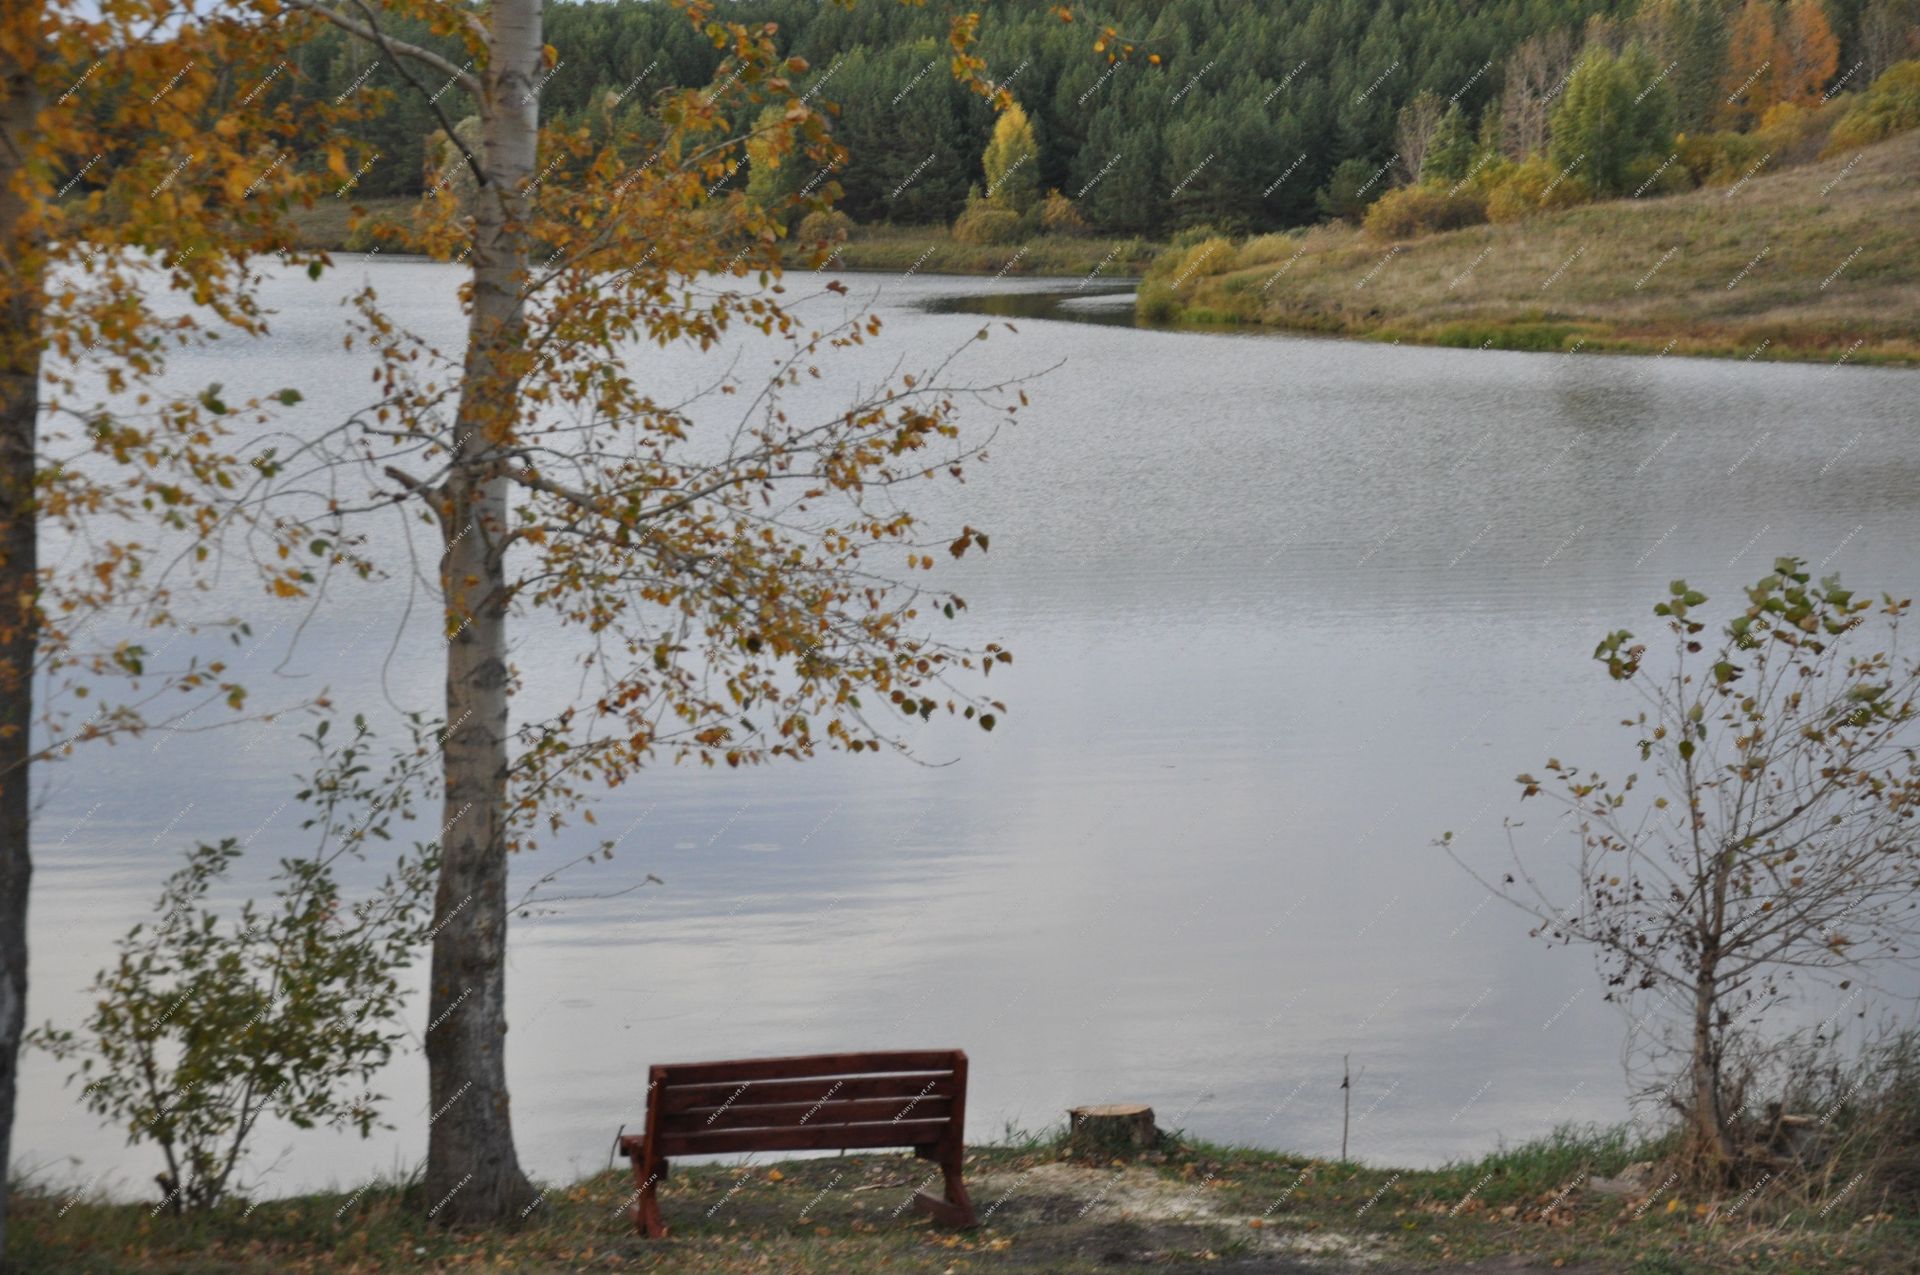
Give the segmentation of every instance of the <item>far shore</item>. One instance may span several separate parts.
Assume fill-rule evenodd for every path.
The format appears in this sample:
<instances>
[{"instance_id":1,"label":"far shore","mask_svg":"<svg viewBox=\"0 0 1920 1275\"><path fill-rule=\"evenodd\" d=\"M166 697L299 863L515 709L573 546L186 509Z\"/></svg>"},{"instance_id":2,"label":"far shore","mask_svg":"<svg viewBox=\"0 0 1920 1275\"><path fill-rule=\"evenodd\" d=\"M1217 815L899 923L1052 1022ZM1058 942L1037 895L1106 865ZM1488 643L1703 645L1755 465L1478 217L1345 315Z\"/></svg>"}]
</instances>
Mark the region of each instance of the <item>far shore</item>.
<instances>
[{"instance_id":1,"label":"far shore","mask_svg":"<svg viewBox=\"0 0 1920 1275\"><path fill-rule=\"evenodd\" d=\"M1389 239L1341 223L1247 240L1188 240L1164 253L1142 287L1138 312L1148 320L1196 326L1243 326L1427 345L1566 353L1608 352L1853 365L1920 366L1920 264L1905 237L1920 215L1920 130L1860 150L1754 177L1736 193L1712 186L1672 195L1590 203L1509 222Z\"/></svg>"},{"instance_id":2,"label":"far shore","mask_svg":"<svg viewBox=\"0 0 1920 1275\"><path fill-rule=\"evenodd\" d=\"M1143 326L1190 330L1257 330L1410 345L1531 352L1703 357L1852 366L1920 367L1920 263L1906 257L1898 236L1920 209L1920 190L1909 177L1920 156L1920 132L1869 148L1851 160L1838 158L1756 178L1742 197L1738 219L1728 224L1725 192L1708 188L1665 198L1592 204L1507 225L1481 226L1385 244L1340 223L1238 242L1187 231L1170 244L1148 240L1049 235L1012 245L961 243L943 226L855 226L831 262L845 272L1055 279L1114 285L1144 278L1135 311ZM298 215L300 248L350 252L366 246L351 230L352 205L319 205ZM390 222L404 219L412 198L365 200L365 212ZM1738 277L1752 241L1770 246L1766 271ZM1673 244L1696 244L1648 282L1641 272ZM1838 260L1849 262L1845 288L1818 287ZM1830 204L1826 193L1844 172L1850 190L1846 203ZM1820 304L1800 303L1811 290Z\"/></svg>"},{"instance_id":3,"label":"far shore","mask_svg":"<svg viewBox=\"0 0 1920 1275\"><path fill-rule=\"evenodd\" d=\"M1115 276L1130 278L1140 276L1165 248L1165 243L1136 238L1041 236L1023 243L991 245L961 243L943 226L856 226L839 250L835 264L850 271L984 276L1081 278ZM351 230L355 206L340 202L294 212L300 233L293 247L334 252L365 250ZM366 199L358 206L373 218L403 222L415 202L410 196Z\"/></svg>"}]
</instances>

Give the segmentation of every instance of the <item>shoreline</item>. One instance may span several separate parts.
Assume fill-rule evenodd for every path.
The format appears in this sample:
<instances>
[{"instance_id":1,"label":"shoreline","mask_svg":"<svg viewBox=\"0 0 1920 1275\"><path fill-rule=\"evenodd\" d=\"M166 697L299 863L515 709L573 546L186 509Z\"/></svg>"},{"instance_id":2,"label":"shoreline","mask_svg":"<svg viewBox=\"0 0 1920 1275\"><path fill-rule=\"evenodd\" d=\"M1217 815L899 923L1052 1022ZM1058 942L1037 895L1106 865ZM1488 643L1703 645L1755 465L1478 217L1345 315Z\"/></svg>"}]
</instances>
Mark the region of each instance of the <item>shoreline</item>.
<instances>
[{"instance_id":1,"label":"shoreline","mask_svg":"<svg viewBox=\"0 0 1920 1275\"><path fill-rule=\"evenodd\" d=\"M1910 175L1920 162L1920 131L1764 175L1731 190L1709 185L1678 194L1604 201L1446 231L1387 236L1339 223L1249 239L1191 238L1161 255L1140 290L1140 315L1200 328L1276 330L1435 346L1557 353L1594 352L1896 367L1920 366L1920 264L1903 237L1920 214L1920 191Z\"/></svg>"},{"instance_id":2,"label":"shoreline","mask_svg":"<svg viewBox=\"0 0 1920 1275\"><path fill-rule=\"evenodd\" d=\"M1757 355L1743 344L1687 336L1682 333L1580 335L1571 346L1543 346L1533 324L1486 325L1479 345L1441 333L1402 330L1393 327L1336 329L1276 321L1245 321L1229 318L1185 318L1172 321L1139 325L1150 330L1256 335L1269 334L1439 349L1569 355L1580 353L1639 358L1673 357L1719 361L1739 359L1770 363L1899 370L1920 369L1920 342L1911 349L1862 351L1836 358L1829 347L1773 343Z\"/></svg>"},{"instance_id":3,"label":"shoreline","mask_svg":"<svg viewBox=\"0 0 1920 1275\"><path fill-rule=\"evenodd\" d=\"M1772 363L1907 370L1920 367L1920 339L1852 349L1828 339L1827 329L1775 324L1760 350L1747 340L1699 333L1676 326L1634 331L1608 327L1593 319L1516 316L1427 328L1313 321L1283 312L1273 317L1252 317L1202 306L1179 308L1159 319L1144 316L1150 279L1146 263L1096 276L1081 269L1085 254L1043 256L1035 268L1010 270L1002 258L991 270L980 254L1004 250L951 244L951 240L894 236L882 241L851 241L841 249L837 272L864 275L902 274L897 262L904 256L910 269L918 256L945 245L958 253L912 271L928 277L1049 279L1107 288L1134 286L1140 292L1126 322L1104 321L1138 330L1223 335L1279 335L1434 348L1570 355L1578 353L1655 358L1742 359ZM995 312L961 305L960 312L1090 323L1103 321L1054 313ZM363 256L364 250L305 236L300 247ZM392 250L381 254L397 259L432 260L420 254ZM1039 241L1057 248L1080 241ZM1044 295L1029 292L1006 294L1018 298Z\"/></svg>"},{"instance_id":4,"label":"shoreline","mask_svg":"<svg viewBox=\"0 0 1920 1275\"><path fill-rule=\"evenodd\" d=\"M986 276L1070 279L1100 273L1139 278L1167 246L1165 242L1136 238L1043 235L1015 244L989 245L959 243L944 226L856 226L839 250L839 260L847 270ZM370 198L357 205L316 206L293 213L298 232L291 248L332 252L363 252L350 225L355 210L391 219L409 211L417 201L411 196Z\"/></svg>"}]
</instances>

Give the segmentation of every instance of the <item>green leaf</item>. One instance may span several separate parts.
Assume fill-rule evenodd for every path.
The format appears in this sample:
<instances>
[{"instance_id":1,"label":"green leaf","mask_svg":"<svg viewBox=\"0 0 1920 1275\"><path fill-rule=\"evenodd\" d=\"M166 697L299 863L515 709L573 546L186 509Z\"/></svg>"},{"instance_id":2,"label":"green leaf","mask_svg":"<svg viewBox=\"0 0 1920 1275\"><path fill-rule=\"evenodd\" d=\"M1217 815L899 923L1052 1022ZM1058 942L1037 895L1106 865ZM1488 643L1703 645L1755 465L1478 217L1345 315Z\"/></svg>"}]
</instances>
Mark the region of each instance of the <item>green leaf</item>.
<instances>
[{"instance_id":1,"label":"green leaf","mask_svg":"<svg viewBox=\"0 0 1920 1275\"><path fill-rule=\"evenodd\" d=\"M302 396L299 391L292 388L285 388L274 396L282 404L286 406L292 406L302 401Z\"/></svg>"}]
</instances>

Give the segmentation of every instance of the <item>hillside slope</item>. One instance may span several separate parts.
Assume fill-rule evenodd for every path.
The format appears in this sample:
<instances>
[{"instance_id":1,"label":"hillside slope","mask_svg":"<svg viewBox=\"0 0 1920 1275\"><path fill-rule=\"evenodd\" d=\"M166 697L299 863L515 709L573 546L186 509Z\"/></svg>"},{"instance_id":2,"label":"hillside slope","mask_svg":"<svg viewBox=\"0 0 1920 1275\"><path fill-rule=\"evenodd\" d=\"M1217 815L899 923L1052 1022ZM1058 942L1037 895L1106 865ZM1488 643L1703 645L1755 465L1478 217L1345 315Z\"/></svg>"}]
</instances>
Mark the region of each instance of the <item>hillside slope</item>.
<instances>
[{"instance_id":1,"label":"hillside slope","mask_svg":"<svg viewBox=\"0 0 1920 1275\"><path fill-rule=\"evenodd\" d=\"M1145 317L1193 322L1239 322L1430 344L1544 350L1615 350L1881 363L1920 363L1920 131L1863 150L1723 187L1588 205L1505 225L1485 225L1393 243L1377 242L1345 226L1321 227L1298 236L1267 236L1234 249L1198 245L1163 256L1141 291L1140 308Z\"/></svg>"}]
</instances>

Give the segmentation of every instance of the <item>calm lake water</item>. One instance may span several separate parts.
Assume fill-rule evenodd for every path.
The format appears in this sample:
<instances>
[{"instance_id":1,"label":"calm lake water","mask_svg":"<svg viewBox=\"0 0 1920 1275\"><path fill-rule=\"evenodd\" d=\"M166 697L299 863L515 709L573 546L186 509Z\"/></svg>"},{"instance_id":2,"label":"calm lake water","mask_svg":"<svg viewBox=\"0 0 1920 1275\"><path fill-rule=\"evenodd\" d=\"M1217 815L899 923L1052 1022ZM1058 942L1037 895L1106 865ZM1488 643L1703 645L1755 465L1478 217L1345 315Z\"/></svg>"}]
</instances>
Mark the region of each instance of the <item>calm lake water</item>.
<instances>
[{"instance_id":1,"label":"calm lake water","mask_svg":"<svg viewBox=\"0 0 1920 1275\"><path fill-rule=\"evenodd\" d=\"M531 1173L553 1180L603 1167L616 1126L638 1121L649 1062L882 1047L962 1046L972 1055L971 1137L1052 1124L1070 1104L1140 1100L1194 1135L1328 1156L1339 1149L1341 1056L1353 1056L1353 1154L1380 1163L1435 1164L1579 1122L1625 1117L1621 1012L1605 1004L1586 955L1544 948L1430 843L1451 828L1478 860L1505 854L1502 819L1525 814L1522 850L1544 860L1564 850L1540 806L1519 810L1513 776L1555 754L1621 772L1633 767L1622 696L1588 655L1608 628L1656 631L1648 609L1676 575L1717 598L1791 551L1874 590L1920 591L1920 449L1913 373L1818 366L1446 350L1024 318L960 361L973 380L1050 368L964 489L930 493L927 509L990 531L993 550L949 569L972 606L963 635L1009 642L1017 661L992 680L1011 709L992 736L936 725L919 736L924 764L865 756L727 774L664 765L600 803L598 830L577 830L516 865L521 890L604 835L620 838L614 860L570 870L513 926L508 1057L518 1143ZM90 978L193 840L251 836L255 874L304 846L286 803L305 755L287 726L150 737L44 770L36 855L32 1021L77 1025ZM338 589L288 649L303 612L259 602L236 571L215 596L252 611L259 640L240 661L259 705L330 688L343 708L438 710L437 653L407 572ZM230 396L299 386L298 423L334 421L369 399L368 362L339 348L340 298L365 278L413 328L457 349L456 272L430 263L349 258L325 281L272 280L273 336L177 358L178 384L226 383ZM848 276L852 297L808 303L816 323L866 301L888 320L877 344L835 363L811 402L831 407L850 377L935 361L982 324L951 299L1074 291L1058 282ZM159 1162L77 1107L60 1066L37 1054L26 1062L16 1164L49 1177L142 1194ZM252 1168L272 1194L403 1169L424 1153L425 1073L417 1054L400 1060L380 1084L398 1131L369 1139L269 1129ZM665 398L713 379L716 358L646 349L633 357ZM538 699L567 682L549 631L525 624L515 651ZM378 543L395 563L405 547L394 523ZM741 376L774 350L744 342ZM1097 302L1058 312L1098 320Z\"/></svg>"}]
</instances>

